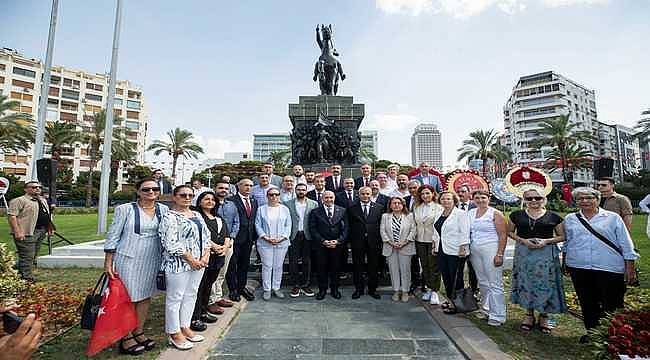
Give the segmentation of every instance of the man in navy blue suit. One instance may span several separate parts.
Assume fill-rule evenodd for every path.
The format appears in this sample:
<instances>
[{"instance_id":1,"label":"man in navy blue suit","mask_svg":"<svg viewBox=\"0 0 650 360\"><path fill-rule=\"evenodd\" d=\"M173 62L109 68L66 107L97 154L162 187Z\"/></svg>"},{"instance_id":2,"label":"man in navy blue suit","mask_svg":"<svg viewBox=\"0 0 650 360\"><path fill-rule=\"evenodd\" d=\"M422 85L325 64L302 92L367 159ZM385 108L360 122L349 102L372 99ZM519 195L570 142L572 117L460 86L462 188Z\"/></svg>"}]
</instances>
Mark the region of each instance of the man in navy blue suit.
<instances>
[{"instance_id":1,"label":"man in navy blue suit","mask_svg":"<svg viewBox=\"0 0 650 360\"><path fill-rule=\"evenodd\" d=\"M427 184L434 187L437 193L441 193L442 189L439 177L438 176L432 175L429 172L430 167L428 163L422 162L419 166L420 173L410 179L414 180L418 180L422 186L423 185Z\"/></svg>"},{"instance_id":2,"label":"man in navy blue suit","mask_svg":"<svg viewBox=\"0 0 650 360\"><path fill-rule=\"evenodd\" d=\"M341 165L337 164L333 164L330 168L332 175L325 178L325 189L333 192L336 193L343 190L343 178L341 174L342 170Z\"/></svg>"},{"instance_id":3,"label":"man in navy blue suit","mask_svg":"<svg viewBox=\"0 0 650 360\"><path fill-rule=\"evenodd\" d=\"M366 186L370 186L370 180L371 182L374 178L372 175L372 169L371 165L367 164L364 164L360 167L361 175L354 180L355 182L354 189L358 190L362 187Z\"/></svg>"}]
</instances>

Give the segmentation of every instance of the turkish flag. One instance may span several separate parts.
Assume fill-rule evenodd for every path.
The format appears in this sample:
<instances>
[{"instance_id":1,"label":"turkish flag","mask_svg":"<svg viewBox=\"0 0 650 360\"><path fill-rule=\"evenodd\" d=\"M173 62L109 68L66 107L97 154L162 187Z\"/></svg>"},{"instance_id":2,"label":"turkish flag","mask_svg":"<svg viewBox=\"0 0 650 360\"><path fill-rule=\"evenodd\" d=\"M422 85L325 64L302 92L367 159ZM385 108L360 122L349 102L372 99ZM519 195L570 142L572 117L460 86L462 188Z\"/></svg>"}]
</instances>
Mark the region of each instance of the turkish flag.
<instances>
[{"instance_id":1,"label":"turkish flag","mask_svg":"<svg viewBox=\"0 0 650 360\"><path fill-rule=\"evenodd\" d=\"M89 356L96 354L125 336L137 327L137 315L133 304L124 285L116 275L114 279L109 279L108 285L102 294L102 300L95 325L91 335L86 353Z\"/></svg>"},{"instance_id":2,"label":"turkish flag","mask_svg":"<svg viewBox=\"0 0 650 360\"><path fill-rule=\"evenodd\" d=\"M562 196L563 200L570 204L571 204L573 200L572 197L572 188L570 184L569 184L566 183L562 185Z\"/></svg>"}]
</instances>

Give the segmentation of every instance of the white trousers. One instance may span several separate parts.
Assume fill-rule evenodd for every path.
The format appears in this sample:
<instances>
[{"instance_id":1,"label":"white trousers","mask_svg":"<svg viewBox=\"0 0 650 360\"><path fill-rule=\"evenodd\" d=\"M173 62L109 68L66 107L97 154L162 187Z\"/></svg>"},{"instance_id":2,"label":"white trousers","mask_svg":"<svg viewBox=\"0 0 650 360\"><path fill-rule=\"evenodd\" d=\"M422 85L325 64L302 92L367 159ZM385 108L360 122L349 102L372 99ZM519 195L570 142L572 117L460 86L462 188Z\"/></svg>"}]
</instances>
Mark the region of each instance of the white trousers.
<instances>
[{"instance_id":1,"label":"white trousers","mask_svg":"<svg viewBox=\"0 0 650 360\"><path fill-rule=\"evenodd\" d=\"M482 298L481 311L488 315L490 320L495 320L504 323L506 320L506 308L503 284L503 266L495 267L493 261L498 249L498 242L493 242L476 246L472 244L470 247L470 259L477 277Z\"/></svg>"},{"instance_id":2,"label":"white trousers","mask_svg":"<svg viewBox=\"0 0 650 360\"><path fill-rule=\"evenodd\" d=\"M279 290L281 286L284 259L288 250L289 242L286 240L279 245L272 245L263 240L257 240L257 247L260 257L262 265L262 283L264 291Z\"/></svg>"},{"instance_id":3,"label":"white trousers","mask_svg":"<svg viewBox=\"0 0 650 360\"><path fill-rule=\"evenodd\" d=\"M393 291L400 291L407 292L410 290L411 280L411 261L412 255L403 255L394 249L390 256L387 257L388 264L392 287Z\"/></svg>"},{"instance_id":4,"label":"white trousers","mask_svg":"<svg viewBox=\"0 0 650 360\"><path fill-rule=\"evenodd\" d=\"M229 264L230 259L233 253L232 245L226 252L225 256L224 263L218 274L217 278L213 284L210 298L209 303L213 304L222 299L223 297L223 284L225 280Z\"/></svg>"},{"instance_id":5,"label":"white trousers","mask_svg":"<svg viewBox=\"0 0 650 360\"><path fill-rule=\"evenodd\" d=\"M188 271L176 273L166 273L166 288L165 323L166 333L171 334L178 333L181 328L189 328L195 305L197 298L197 292L205 269Z\"/></svg>"}]
</instances>

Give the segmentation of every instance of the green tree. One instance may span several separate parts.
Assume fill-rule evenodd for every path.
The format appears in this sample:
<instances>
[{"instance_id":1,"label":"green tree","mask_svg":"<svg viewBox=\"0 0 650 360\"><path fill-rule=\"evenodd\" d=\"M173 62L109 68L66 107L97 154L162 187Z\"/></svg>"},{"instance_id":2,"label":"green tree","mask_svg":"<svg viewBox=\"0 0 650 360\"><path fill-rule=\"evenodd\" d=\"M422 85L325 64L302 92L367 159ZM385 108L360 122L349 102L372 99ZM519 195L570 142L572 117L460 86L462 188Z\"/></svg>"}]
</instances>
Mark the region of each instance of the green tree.
<instances>
[{"instance_id":1,"label":"green tree","mask_svg":"<svg viewBox=\"0 0 650 360\"><path fill-rule=\"evenodd\" d=\"M152 175L152 169L146 166L138 165L134 165L136 166L131 167L127 170L128 178L129 183L134 184L141 179L149 177L153 176Z\"/></svg>"},{"instance_id":2,"label":"green tree","mask_svg":"<svg viewBox=\"0 0 650 360\"><path fill-rule=\"evenodd\" d=\"M482 130L477 130L470 133L469 138L464 140L461 148L457 149L459 153L457 160L461 162L464 158L468 161L475 159L482 159L482 170L483 176L487 176L487 163L488 159L496 159L495 146L499 146L498 135L494 129L491 129L486 131Z\"/></svg>"},{"instance_id":3,"label":"green tree","mask_svg":"<svg viewBox=\"0 0 650 360\"><path fill-rule=\"evenodd\" d=\"M361 148L359 151L360 160L364 162L369 162L374 170L375 164L378 159L377 155L372 151L366 148Z\"/></svg>"},{"instance_id":4,"label":"green tree","mask_svg":"<svg viewBox=\"0 0 650 360\"><path fill-rule=\"evenodd\" d=\"M70 123L60 122L48 122L45 129L45 142L51 144L51 151L52 159L61 160L60 153L64 151L65 148L73 146L75 142L79 141L83 138L76 128L76 125Z\"/></svg>"},{"instance_id":5,"label":"green tree","mask_svg":"<svg viewBox=\"0 0 650 360\"><path fill-rule=\"evenodd\" d=\"M163 152L169 154L172 158L172 173L171 177L175 180L177 159L182 155L185 159L192 158L196 159L198 154L204 153L203 147L193 141L193 135L190 131L178 128L171 130L166 133L170 141L155 140L146 150L153 150L155 155L157 156Z\"/></svg>"},{"instance_id":6,"label":"green tree","mask_svg":"<svg viewBox=\"0 0 650 360\"><path fill-rule=\"evenodd\" d=\"M284 172L287 165L291 160L291 152L290 148L285 150L279 150L271 152L269 159L274 165L274 170L278 172Z\"/></svg>"},{"instance_id":7,"label":"green tree","mask_svg":"<svg viewBox=\"0 0 650 360\"><path fill-rule=\"evenodd\" d=\"M92 207L93 191L92 193L93 185L92 180L95 175L93 173L98 161L102 155L102 149L105 138L106 113L104 108L101 111L94 114L91 121L91 126L83 135L82 141L88 145L88 155L90 159L90 172L93 176L87 176L86 189L86 207ZM124 129L120 126L122 122L121 118L114 116L114 125L112 137L111 156L113 163L119 164L119 161L131 162L136 153L135 148L135 144L127 140Z\"/></svg>"},{"instance_id":8,"label":"green tree","mask_svg":"<svg viewBox=\"0 0 650 360\"><path fill-rule=\"evenodd\" d=\"M501 177L505 176L505 171L507 171L509 165L513 159L513 154L510 148L504 145L497 141L493 147L494 159L496 166L496 177Z\"/></svg>"},{"instance_id":9,"label":"green tree","mask_svg":"<svg viewBox=\"0 0 650 360\"><path fill-rule=\"evenodd\" d=\"M593 155L589 150L578 144L571 144L565 149L564 154L560 152L559 148L554 148L546 154L546 161L551 173L559 169L570 174L577 170L584 169L589 169L593 167L592 159ZM566 163L566 167L562 165Z\"/></svg>"},{"instance_id":10,"label":"green tree","mask_svg":"<svg viewBox=\"0 0 650 360\"><path fill-rule=\"evenodd\" d=\"M641 139L643 139L649 136L650 136L650 108L649 108L641 112L642 117L638 122L636 126L636 129L640 132L636 135Z\"/></svg>"},{"instance_id":11,"label":"green tree","mask_svg":"<svg viewBox=\"0 0 650 360\"><path fill-rule=\"evenodd\" d=\"M541 128L538 132L538 138L530 143L532 147L551 147L553 150L547 154L545 161L554 161L559 158L564 183L568 183L571 177L571 170L568 165L569 159L587 151L583 146L574 146L581 142L594 143L594 136L588 131L577 129L578 124L570 122L568 114L557 117L543 120L538 124Z\"/></svg>"},{"instance_id":12,"label":"green tree","mask_svg":"<svg viewBox=\"0 0 650 360\"><path fill-rule=\"evenodd\" d=\"M33 121L31 114L18 112L7 113L19 107L19 101L8 100L7 96L0 95L0 148L7 152L8 150L13 152L26 151L30 148L30 144L34 142L34 134Z\"/></svg>"}]
</instances>

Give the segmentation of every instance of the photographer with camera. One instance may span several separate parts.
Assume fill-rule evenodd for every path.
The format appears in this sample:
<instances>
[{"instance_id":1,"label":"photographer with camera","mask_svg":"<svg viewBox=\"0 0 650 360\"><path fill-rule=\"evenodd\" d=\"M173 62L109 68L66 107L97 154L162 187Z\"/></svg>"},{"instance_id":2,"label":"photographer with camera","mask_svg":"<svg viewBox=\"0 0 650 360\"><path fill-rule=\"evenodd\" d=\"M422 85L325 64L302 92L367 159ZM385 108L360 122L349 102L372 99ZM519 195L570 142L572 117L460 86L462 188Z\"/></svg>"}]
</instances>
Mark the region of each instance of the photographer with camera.
<instances>
[{"instance_id":1,"label":"photographer with camera","mask_svg":"<svg viewBox=\"0 0 650 360\"><path fill-rule=\"evenodd\" d=\"M19 360L30 359L32 355L38 347L42 332L42 323L38 320L34 314L29 314L26 318L22 319L18 317L12 311L18 306L10 306L8 307L0 306L0 314L2 314L4 331L9 334L0 338L0 360Z\"/></svg>"}]
</instances>

